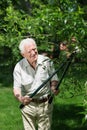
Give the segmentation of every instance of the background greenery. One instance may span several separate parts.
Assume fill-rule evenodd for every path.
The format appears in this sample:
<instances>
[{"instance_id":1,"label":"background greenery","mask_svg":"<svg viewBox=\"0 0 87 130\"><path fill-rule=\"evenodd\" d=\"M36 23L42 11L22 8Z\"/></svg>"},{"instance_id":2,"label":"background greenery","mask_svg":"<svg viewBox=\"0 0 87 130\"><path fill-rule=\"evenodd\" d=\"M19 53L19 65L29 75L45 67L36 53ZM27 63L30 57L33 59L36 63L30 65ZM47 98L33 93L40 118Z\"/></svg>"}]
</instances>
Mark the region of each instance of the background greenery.
<instances>
[{"instance_id":1,"label":"background greenery","mask_svg":"<svg viewBox=\"0 0 87 130\"><path fill-rule=\"evenodd\" d=\"M0 18L1 16L0 23L0 54L1 64L13 64L20 59L18 48L18 43L19 45L20 40L26 37L32 37L36 40L38 47L39 50L51 51L51 45L55 45L55 44L59 45L60 41L67 40L70 44L71 46L71 39L74 35L77 41L74 45L75 46L80 46L78 47L82 50L81 56L84 60L86 55L87 31L87 3L86 1L84 2L80 0L47 0L36 0L38 1L32 0L18 0L20 1L14 0L3 0L1 1L0 2Z\"/></svg>"},{"instance_id":2,"label":"background greenery","mask_svg":"<svg viewBox=\"0 0 87 130\"><path fill-rule=\"evenodd\" d=\"M87 18L87 1L77 0L36 0L2 0L0 3L0 103L0 130L22 130L23 129L20 113L18 109L19 103L14 99L12 91L12 74L15 63L20 60L21 57L19 53L18 46L22 38L31 37L35 39L38 46L39 52L44 50L48 52L48 53L52 53L52 47L56 45L56 54L59 55L59 45L62 40L67 40L72 51L77 45L81 52L76 55L68 71L60 87L60 94L56 97L54 101L53 128L55 130L59 128L61 130L72 130L85 129L87 128L86 119L84 118L87 113L87 57ZM56 67L59 67L62 61L62 60L57 57L53 60L57 61L55 63ZM71 38L75 36L76 42L72 42ZM63 70L58 75L60 76Z\"/></svg>"}]
</instances>

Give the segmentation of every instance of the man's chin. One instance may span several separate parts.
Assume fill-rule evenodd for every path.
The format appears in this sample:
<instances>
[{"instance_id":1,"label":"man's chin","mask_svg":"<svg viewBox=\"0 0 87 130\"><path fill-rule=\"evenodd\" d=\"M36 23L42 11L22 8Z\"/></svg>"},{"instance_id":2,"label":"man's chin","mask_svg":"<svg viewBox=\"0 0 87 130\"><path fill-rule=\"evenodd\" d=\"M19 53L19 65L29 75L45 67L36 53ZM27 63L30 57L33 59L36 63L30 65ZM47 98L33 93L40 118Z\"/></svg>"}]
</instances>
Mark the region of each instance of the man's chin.
<instances>
[{"instance_id":1,"label":"man's chin","mask_svg":"<svg viewBox=\"0 0 87 130\"><path fill-rule=\"evenodd\" d=\"M33 57L33 60L31 61L36 62L37 61L37 57Z\"/></svg>"}]
</instances>

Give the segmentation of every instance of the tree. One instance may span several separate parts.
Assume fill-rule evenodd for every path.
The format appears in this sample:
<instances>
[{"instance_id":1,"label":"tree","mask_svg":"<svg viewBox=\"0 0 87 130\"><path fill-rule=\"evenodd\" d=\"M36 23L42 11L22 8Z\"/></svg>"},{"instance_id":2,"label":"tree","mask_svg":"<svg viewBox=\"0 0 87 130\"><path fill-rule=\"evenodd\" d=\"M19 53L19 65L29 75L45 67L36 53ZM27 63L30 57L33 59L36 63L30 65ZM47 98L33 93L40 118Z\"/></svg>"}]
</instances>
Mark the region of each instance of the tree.
<instances>
[{"instance_id":1,"label":"tree","mask_svg":"<svg viewBox=\"0 0 87 130\"><path fill-rule=\"evenodd\" d=\"M71 44L71 40L73 36L77 39L77 42L75 44L69 45L73 47L78 46L82 51L82 52L81 56L86 55L86 49L87 29L87 22L84 18L85 14L84 8L78 4L76 0L58 0L60 1L54 0L48 0L50 1L42 0L44 1L38 0L39 1L31 0L18 0L20 1L14 0L15 1L7 0L2 0L0 3L1 6L0 11L0 15L2 19L0 19L1 26L0 27L0 48L2 48L4 46L9 47L7 48L11 49L12 55L13 56L12 61L13 63L19 60L20 56L19 57L18 45L21 39L27 37L33 37L36 41L38 45L39 50L41 50L43 49L47 51L51 52L51 47L56 44L58 45L61 40L68 40Z\"/></svg>"}]
</instances>

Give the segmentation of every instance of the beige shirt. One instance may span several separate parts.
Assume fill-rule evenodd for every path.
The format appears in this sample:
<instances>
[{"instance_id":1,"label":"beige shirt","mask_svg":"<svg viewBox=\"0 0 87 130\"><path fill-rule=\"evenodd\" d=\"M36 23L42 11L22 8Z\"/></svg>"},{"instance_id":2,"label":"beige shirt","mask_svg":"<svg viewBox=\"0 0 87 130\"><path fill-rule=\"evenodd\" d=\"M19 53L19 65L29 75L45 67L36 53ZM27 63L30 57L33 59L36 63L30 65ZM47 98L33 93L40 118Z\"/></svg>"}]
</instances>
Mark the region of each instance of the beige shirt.
<instances>
[{"instance_id":1,"label":"beige shirt","mask_svg":"<svg viewBox=\"0 0 87 130\"><path fill-rule=\"evenodd\" d=\"M37 65L35 71L28 62L27 59L23 58L22 60L17 63L14 69L13 75L14 81L13 86L14 88L18 87L21 88L21 92L23 96L29 94L27 95L31 95L45 80L51 75L52 75L55 70L53 66L53 64L49 58L42 55L38 55ZM40 89L34 97L35 98L42 98L44 96L48 96L46 95L50 94L50 81L46 84L45 85L45 86ZM56 74L52 77L51 81L56 80L58 81L58 78Z\"/></svg>"}]
</instances>

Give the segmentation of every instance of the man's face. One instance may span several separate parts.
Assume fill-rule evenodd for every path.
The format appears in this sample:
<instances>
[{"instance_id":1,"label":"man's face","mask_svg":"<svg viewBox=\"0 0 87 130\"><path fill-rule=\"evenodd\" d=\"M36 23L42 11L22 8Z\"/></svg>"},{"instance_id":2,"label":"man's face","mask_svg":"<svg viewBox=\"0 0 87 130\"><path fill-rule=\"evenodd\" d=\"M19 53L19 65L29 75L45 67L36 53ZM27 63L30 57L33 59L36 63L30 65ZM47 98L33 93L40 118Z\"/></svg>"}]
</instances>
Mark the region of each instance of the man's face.
<instances>
[{"instance_id":1,"label":"man's face","mask_svg":"<svg viewBox=\"0 0 87 130\"><path fill-rule=\"evenodd\" d=\"M23 57L25 57L31 65L35 62L36 62L38 57L38 53L37 48L35 44L33 44L27 45L29 44L25 45L25 49L24 47L25 50L23 54Z\"/></svg>"}]
</instances>

